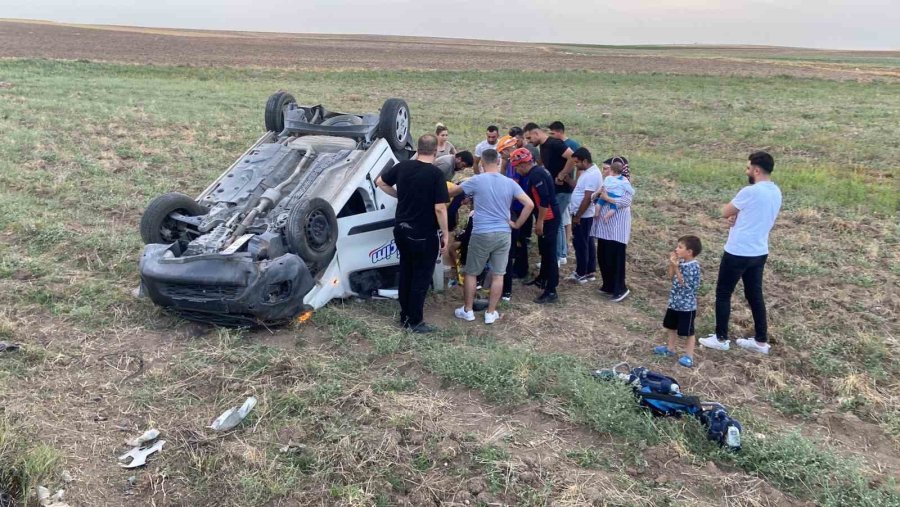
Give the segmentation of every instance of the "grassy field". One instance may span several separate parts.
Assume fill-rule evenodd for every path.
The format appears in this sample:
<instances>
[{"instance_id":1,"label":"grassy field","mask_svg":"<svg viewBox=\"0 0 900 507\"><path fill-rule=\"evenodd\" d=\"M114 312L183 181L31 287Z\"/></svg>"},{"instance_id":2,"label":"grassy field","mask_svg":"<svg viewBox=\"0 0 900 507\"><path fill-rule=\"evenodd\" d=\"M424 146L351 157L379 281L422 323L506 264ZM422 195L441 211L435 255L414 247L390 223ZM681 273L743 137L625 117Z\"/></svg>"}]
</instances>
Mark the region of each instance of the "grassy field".
<instances>
[{"instance_id":1,"label":"grassy field","mask_svg":"<svg viewBox=\"0 0 900 507\"><path fill-rule=\"evenodd\" d=\"M38 484L66 488L75 505L414 505L434 504L597 505L899 505L900 439L898 317L900 310L900 198L900 84L800 79L516 72L307 72L120 65L36 60L0 60L0 339L24 342L24 351L0 354L0 488L23 501ZM518 288L501 324L490 328L451 322L460 295L447 293L430 298L425 314L444 329L438 336L412 339L392 326L397 309L390 303L337 302L317 313L311 325L242 333L188 324L132 297L141 243L136 228L143 207L153 196L173 189L196 195L261 134L264 100L277 88L340 111L375 111L388 96L408 100L417 136L442 120L457 147L474 147L487 124L509 125L560 119L594 154L627 156L638 188L628 270L633 297L616 307L584 287L564 286L559 308L536 308L527 289ZM766 289L775 354L768 358L700 351L698 368L688 372L651 357L667 295L664 260L676 237L693 232L704 240L704 279L698 332L712 332L712 288L726 231L716 212L745 182L746 155L757 148L772 151L786 206L773 233ZM623 360L670 372L691 392L729 404L748 428L742 454L725 454L706 442L694 421L657 421L636 410L628 392L587 378L587 369ZM114 464L125 440L151 426L161 428L168 445L144 470L123 471ZM216 415L252 393L261 401L248 423L224 436L203 429ZM752 330L748 309L736 297L735 327ZM64 487L62 470L76 477Z\"/></svg>"}]
</instances>

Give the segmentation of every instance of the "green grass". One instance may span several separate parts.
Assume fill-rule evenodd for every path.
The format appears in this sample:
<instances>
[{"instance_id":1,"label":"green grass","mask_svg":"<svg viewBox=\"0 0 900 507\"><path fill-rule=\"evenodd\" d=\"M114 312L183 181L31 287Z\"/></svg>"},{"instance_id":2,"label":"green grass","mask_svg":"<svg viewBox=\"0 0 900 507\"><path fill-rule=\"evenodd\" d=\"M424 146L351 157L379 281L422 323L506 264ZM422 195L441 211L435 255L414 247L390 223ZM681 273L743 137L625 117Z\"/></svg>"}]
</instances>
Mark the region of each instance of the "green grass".
<instances>
[{"instance_id":1,"label":"green grass","mask_svg":"<svg viewBox=\"0 0 900 507\"><path fill-rule=\"evenodd\" d=\"M641 206L636 205L633 255L641 256L634 283L655 279L642 263L671 247L672 239L689 230L704 230L706 285L711 285L724 234L708 224L745 181L743 168L749 151L768 148L778 160L774 177L785 193L785 211L775 232L767 280L792 296L772 311L772 331L788 355L801 350L781 373L808 379L809 392L777 391L763 393L781 413L806 418L837 400L833 385L849 377L870 383L849 383L844 407L883 425L889 435L900 435L897 411L885 411L859 384L884 397L900 371L890 342L892 302L881 289L895 286L900 266L890 254L899 242L897 169L900 165L900 85L803 79L604 74L592 72L314 72L117 65L33 60L3 60L0 77L14 86L0 90L0 297L0 339L17 339L22 321L50 319L88 334L143 328L168 330L178 325L147 302L131 298L141 244L136 227L144 204L169 189L196 195L261 134L263 104L277 88L292 91L299 100L350 112L376 111L386 97L399 96L410 102L416 136L442 120L457 147L474 146L487 126L563 120L571 134L600 157L623 153L631 160ZM868 471L823 443L749 422L750 431L767 431L766 440L749 435L742 454L725 454L708 444L690 423L658 420L637 409L627 388L590 379L584 359L500 343L491 335L451 326L438 336L414 340L392 327L393 304L373 304L371 318L361 319L350 305L318 311L313 322L336 352L333 358L314 353L286 356L279 349L257 345L244 334L225 331L193 342L163 368L148 372L123 390L139 410L221 411L254 391L261 401L246 425L281 429L308 428L307 450L286 456L276 452L268 433L251 442L261 453L252 460L201 447L171 451L173 466L198 494L224 490L247 505L274 502L304 488L326 484L333 502L389 504L393 493L412 487L403 476L357 460L340 442L363 445L375 411L353 405L361 384L382 398L416 393L420 369L450 385L470 387L502 410L534 402L555 410L559 417L624 442L608 463L588 449L569 452L578 466L603 468L637 461L648 445L679 443L689 449L692 457L737 466L803 498L828 505L896 505L896 486L871 484ZM17 462L16 491L51 473L60 456L7 429L4 459ZM31 347L17 355L0 357L0 380L10 384L34 374L52 353ZM489 477L492 488L507 487L503 449L476 447L463 456ZM444 462L428 442L403 461L403 472L432 473ZM414 414L386 414L379 430L408 434L422 423ZM656 320L663 295L650 289L636 293L631 306ZM519 490L518 502L539 504L546 492ZM646 484L630 482L648 498L672 501ZM652 333L649 321L636 320L627 327L633 333ZM377 494L368 489L371 477L384 479ZM708 308L713 291L705 285L701 298ZM396 362L415 370L395 375ZM708 328L712 317L707 311L700 319Z\"/></svg>"},{"instance_id":2,"label":"green grass","mask_svg":"<svg viewBox=\"0 0 900 507\"><path fill-rule=\"evenodd\" d=\"M48 479L56 479L55 475L62 458L58 452L47 444L40 443L32 436L27 434L23 428L10 419L8 415L0 414L0 492L4 492L10 495L12 499L24 505L29 498L34 495L37 487L45 484Z\"/></svg>"}]
</instances>

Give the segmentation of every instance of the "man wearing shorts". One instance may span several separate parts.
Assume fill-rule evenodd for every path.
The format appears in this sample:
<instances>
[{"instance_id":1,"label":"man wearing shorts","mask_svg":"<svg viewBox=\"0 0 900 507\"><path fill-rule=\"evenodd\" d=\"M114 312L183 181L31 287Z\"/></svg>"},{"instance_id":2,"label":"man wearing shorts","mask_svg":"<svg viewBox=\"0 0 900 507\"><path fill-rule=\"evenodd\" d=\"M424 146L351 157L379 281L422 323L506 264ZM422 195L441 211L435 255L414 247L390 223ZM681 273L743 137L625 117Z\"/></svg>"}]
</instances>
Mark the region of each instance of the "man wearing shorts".
<instances>
[{"instance_id":1,"label":"man wearing shorts","mask_svg":"<svg viewBox=\"0 0 900 507\"><path fill-rule=\"evenodd\" d=\"M482 272L489 260L492 273L489 302L484 318L486 324L491 324L501 317L496 308L501 296L511 243L511 228L519 229L532 212L534 204L519 185L513 180L500 173L500 158L497 151L489 148L481 153L481 162L485 172L468 179L452 190L451 196L463 192L473 198L475 213L473 218L474 224L469 244L465 268L464 288L465 298L465 305L455 310L455 317L468 321L475 320L473 308L475 292L476 277ZM517 221L510 221L510 208L514 199L522 203L523 209Z\"/></svg>"}]
</instances>

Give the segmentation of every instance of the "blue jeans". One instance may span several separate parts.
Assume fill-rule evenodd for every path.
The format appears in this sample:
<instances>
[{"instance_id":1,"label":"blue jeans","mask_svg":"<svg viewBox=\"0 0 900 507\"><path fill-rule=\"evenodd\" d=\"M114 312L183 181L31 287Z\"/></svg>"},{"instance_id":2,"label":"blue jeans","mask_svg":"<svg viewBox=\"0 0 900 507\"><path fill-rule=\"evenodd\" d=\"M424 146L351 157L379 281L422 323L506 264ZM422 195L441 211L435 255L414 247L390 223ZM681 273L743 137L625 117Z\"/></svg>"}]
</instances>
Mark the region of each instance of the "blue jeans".
<instances>
[{"instance_id":1,"label":"blue jeans","mask_svg":"<svg viewBox=\"0 0 900 507\"><path fill-rule=\"evenodd\" d=\"M562 217L559 217L559 231L557 234L557 241L556 250L558 258L566 258L568 253L565 229ZM572 194L570 193L556 193L558 207L561 213L566 215L570 214L568 210Z\"/></svg>"}]
</instances>

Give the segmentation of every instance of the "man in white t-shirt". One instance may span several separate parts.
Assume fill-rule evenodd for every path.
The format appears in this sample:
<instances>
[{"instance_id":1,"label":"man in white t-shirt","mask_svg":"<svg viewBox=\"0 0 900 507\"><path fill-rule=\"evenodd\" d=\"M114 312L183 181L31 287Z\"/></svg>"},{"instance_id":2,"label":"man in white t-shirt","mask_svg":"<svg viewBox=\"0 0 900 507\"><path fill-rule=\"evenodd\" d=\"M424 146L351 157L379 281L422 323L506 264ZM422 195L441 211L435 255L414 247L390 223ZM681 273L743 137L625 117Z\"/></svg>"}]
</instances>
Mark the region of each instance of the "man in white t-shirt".
<instances>
[{"instance_id":1,"label":"man in white t-shirt","mask_svg":"<svg viewBox=\"0 0 900 507\"><path fill-rule=\"evenodd\" d=\"M600 188L602 181L602 175L599 168L592 161L592 156L588 148L580 147L573 152L572 157L575 161L575 166L580 174L570 200L568 213L572 216L572 239L576 257L576 268L573 279L581 285L596 279L597 250L590 237L595 211L595 204L591 201L592 194Z\"/></svg>"},{"instance_id":2,"label":"man in white t-shirt","mask_svg":"<svg viewBox=\"0 0 900 507\"><path fill-rule=\"evenodd\" d=\"M741 189L734 199L723 207L723 216L731 225L719 270L716 291L716 333L698 341L705 347L721 350L729 350L728 328L731 306L731 297L739 280L743 280L745 296L751 309L755 328L755 337L736 339L737 346L751 351L768 354L770 347L768 343L766 312L762 287L764 267L768 256L768 237L782 205L782 191L769 179L774 167L774 159L769 153L758 151L749 156L746 172L750 185Z\"/></svg>"},{"instance_id":3,"label":"man in white t-shirt","mask_svg":"<svg viewBox=\"0 0 900 507\"><path fill-rule=\"evenodd\" d=\"M479 174L483 172L483 170L480 163L482 154L485 150L490 149L496 150L499 137L499 131L498 127L494 125L487 126L486 139L477 144L474 151L474 155L475 159L473 168L474 174Z\"/></svg>"}]
</instances>

